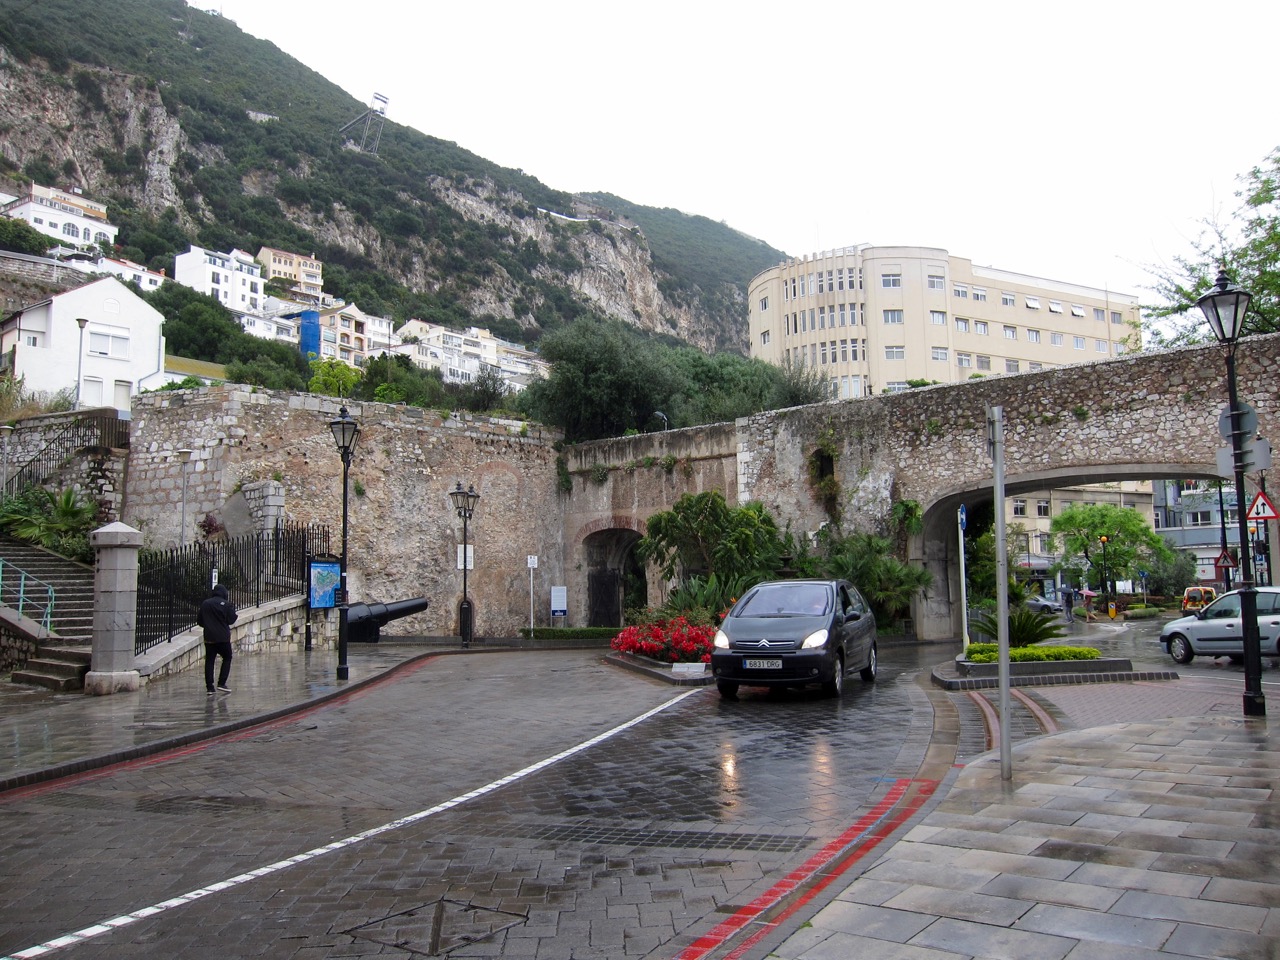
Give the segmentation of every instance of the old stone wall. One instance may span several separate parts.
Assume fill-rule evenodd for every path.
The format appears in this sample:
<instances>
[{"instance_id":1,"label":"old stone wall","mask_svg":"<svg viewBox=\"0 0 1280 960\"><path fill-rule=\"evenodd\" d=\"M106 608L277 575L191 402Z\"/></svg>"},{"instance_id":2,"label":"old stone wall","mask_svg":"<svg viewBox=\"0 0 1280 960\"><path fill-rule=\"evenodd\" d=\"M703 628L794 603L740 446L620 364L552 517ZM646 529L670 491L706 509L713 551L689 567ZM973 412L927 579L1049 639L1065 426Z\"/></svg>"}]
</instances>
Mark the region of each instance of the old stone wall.
<instances>
[{"instance_id":1,"label":"old stone wall","mask_svg":"<svg viewBox=\"0 0 1280 960\"><path fill-rule=\"evenodd\" d=\"M417 408L347 401L349 411L362 427L349 478L349 588L352 601L382 602L426 595L432 604L427 612L394 622L390 633L456 635L456 608L462 593L462 574L456 567L456 546L461 543L462 525L447 495L457 482L474 485L482 495L468 530L476 562L468 576L477 636L511 636L529 620L528 554L541 557L535 587L544 594L551 584L564 584L562 520L556 483L554 432L512 421L441 414ZM255 484L273 480L282 490L284 516L291 521L328 524L335 552L341 548L342 467L329 426L341 406L335 398L278 393L228 385L152 394L135 398L133 451L124 521L143 531L148 546L176 542L181 502L181 466L177 449L194 449L187 480L187 516L223 515L231 502ZM539 623L547 623L549 602L535 602Z\"/></svg>"},{"instance_id":2,"label":"old stone wall","mask_svg":"<svg viewBox=\"0 0 1280 960\"><path fill-rule=\"evenodd\" d=\"M38 649L37 637L42 633L40 626L7 607L0 606L0 675L22 668L31 657L35 655Z\"/></svg>"}]
</instances>

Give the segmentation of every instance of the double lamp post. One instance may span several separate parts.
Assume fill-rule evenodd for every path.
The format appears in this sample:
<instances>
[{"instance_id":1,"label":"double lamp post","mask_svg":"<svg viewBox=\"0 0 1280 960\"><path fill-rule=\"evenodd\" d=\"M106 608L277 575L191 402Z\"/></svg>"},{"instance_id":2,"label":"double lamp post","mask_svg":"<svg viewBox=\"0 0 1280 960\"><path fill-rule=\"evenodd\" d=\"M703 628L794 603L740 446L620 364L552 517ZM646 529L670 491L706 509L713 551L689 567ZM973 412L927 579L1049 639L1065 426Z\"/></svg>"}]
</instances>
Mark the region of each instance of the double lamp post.
<instances>
[{"instance_id":1,"label":"double lamp post","mask_svg":"<svg viewBox=\"0 0 1280 960\"><path fill-rule=\"evenodd\" d=\"M1251 301L1251 294L1231 284L1224 268L1218 274L1214 288L1196 302L1208 321L1216 339L1225 346L1232 456L1239 534L1239 590L1244 662L1243 713L1245 717L1266 715L1261 676L1260 634L1257 619L1257 599L1248 532L1244 479L1246 459L1243 419L1245 411L1239 400L1235 359L1236 348Z\"/></svg>"}]
</instances>

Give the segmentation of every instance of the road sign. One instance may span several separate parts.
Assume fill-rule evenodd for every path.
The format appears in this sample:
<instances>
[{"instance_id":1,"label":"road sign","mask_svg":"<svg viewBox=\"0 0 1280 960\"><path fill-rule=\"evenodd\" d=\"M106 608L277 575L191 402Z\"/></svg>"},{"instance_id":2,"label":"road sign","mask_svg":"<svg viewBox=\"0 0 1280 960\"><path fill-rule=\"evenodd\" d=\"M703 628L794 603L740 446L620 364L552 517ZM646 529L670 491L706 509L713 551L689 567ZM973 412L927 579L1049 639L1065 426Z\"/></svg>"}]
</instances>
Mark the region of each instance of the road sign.
<instances>
[{"instance_id":1,"label":"road sign","mask_svg":"<svg viewBox=\"0 0 1280 960\"><path fill-rule=\"evenodd\" d=\"M1258 417L1255 409L1247 404L1239 403L1239 410L1240 427L1239 432L1243 435L1252 437L1256 434L1258 426ZM1231 412L1229 405L1221 408L1219 419L1219 431L1223 439L1230 440L1233 434Z\"/></svg>"},{"instance_id":2,"label":"road sign","mask_svg":"<svg viewBox=\"0 0 1280 960\"><path fill-rule=\"evenodd\" d=\"M1236 567L1236 562L1229 552L1224 550L1218 556L1215 561L1215 566L1221 568L1232 568Z\"/></svg>"},{"instance_id":3,"label":"road sign","mask_svg":"<svg viewBox=\"0 0 1280 960\"><path fill-rule=\"evenodd\" d=\"M965 505L961 504L958 509L958 518L959 526L962 531L966 529L967 521L967 510Z\"/></svg>"},{"instance_id":4,"label":"road sign","mask_svg":"<svg viewBox=\"0 0 1280 960\"><path fill-rule=\"evenodd\" d=\"M1242 472L1249 473L1272 468L1272 453L1270 443L1266 439L1257 438L1246 441L1242 448ZM1216 464L1218 476L1228 479L1234 478L1234 455L1232 446L1225 446L1216 450Z\"/></svg>"},{"instance_id":5,"label":"road sign","mask_svg":"<svg viewBox=\"0 0 1280 960\"><path fill-rule=\"evenodd\" d=\"M1277 512L1275 507L1265 493L1259 492L1253 500L1248 512L1248 519L1253 521L1279 520L1280 516Z\"/></svg>"}]
</instances>

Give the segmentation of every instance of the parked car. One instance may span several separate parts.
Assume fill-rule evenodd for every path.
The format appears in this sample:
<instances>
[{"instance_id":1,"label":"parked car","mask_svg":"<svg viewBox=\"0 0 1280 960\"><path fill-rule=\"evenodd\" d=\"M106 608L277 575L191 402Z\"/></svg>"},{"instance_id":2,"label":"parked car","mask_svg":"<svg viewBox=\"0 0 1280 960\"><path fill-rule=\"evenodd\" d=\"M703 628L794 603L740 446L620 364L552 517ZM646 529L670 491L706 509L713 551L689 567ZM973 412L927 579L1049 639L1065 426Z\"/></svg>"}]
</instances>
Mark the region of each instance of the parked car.
<instances>
[{"instance_id":1,"label":"parked car","mask_svg":"<svg viewBox=\"0 0 1280 960\"><path fill-rule=\"evenodd\" d=\"M1187 664L1196 656L1229 657L1237 661L1243 659L1243 632L1239 591L1229 591L1193 614L1171 621L1162 629L1159 640L1176 663ZM1280 656L1277 643L1280 638L1280 587L1259 587L1256 592L1257 612L1261 653L1266 656Z\"/></svg>"},{"instance_id":2,"label":"parked car","mask_svg":"<svg viewBox=\"0 0 1280 960\"><path fill-rule=\"evenodd\" d=\"M867 683L875 680L877 669L876 630L874 617L866 600L850 582L841 580L791 580L763 582L750 589L727 613L715 637L710 666L722 698L735 699L740 686L791 687L820 684L828 695L838 697L843 694L845 674L856 669Z\"/></svg>"},{"instance_id":3,"label":"parked car","mask_svg":"<svg viewBox=\"0 0 1280 960\"><path fill-rule=\"evenodd\" d=\"M1184 613L1196 611L1216 599L1216 591L1213 587L1193 586L1185 589L1182 601L1182 609Z\"/></svg>"},{"instance_id":4,"label":"parked car","mask_svg":"<svg viewBox=\"0 0 1280 960\"><path fill-rule=\"evenodd\" d=\"M1027 596L1022 605L1028 609L1043 613L1062 613L1063 609L1062 604L1048 599L1040 595L1033 594Z\"/></svg>"}]
</instances>

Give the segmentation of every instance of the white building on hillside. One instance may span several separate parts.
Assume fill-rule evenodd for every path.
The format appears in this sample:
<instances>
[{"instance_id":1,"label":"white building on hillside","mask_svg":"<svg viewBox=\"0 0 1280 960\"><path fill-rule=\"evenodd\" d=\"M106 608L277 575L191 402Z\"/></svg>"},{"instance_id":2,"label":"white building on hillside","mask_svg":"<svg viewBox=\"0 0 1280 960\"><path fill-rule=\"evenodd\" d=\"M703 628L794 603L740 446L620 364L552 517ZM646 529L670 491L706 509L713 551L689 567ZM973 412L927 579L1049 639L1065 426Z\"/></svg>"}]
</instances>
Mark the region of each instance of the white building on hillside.
<instances>
[{"instance_id":1,"label":"white building on hillside","mask_svg":"<svg viewBox=\"0 0 1280 960\"><path fill-rule=\"evenodd\" d=\"M0 373L21 380L26 391L55 393L67 390L83 407L112 406L122 411L130 410L131 396L145 388L157 388L166 382L162 315L138 296L133 287L113 277L107 277L19 309L0 320Z\"/></svg>"},{"instance_id":2,"label":"white building on hillside","mask_svg":"<svg viewBox=\"0 0 1280 960\"><path fill-rule=\"evenodd\" d=\"M446 382L457 383L471 382L486 368L496 370L512 390L521 390L536 378L546 376L549 366L535 352L493 336L487 329L472 327L463 331L414 319L401 326L397 332L403 343L393 349L407 356L419 367L441 369Z\"/></svg>"},{"instance_id":3,"label":"white building on hillside","mask_svg":"<svg viewBox=\"0 0 1280 960\"><path fill-rule=\"evenodd\" d=\"M132 283L142 292L149 292L159 289L168 277L162 272L156 272L129 260L101 257L89 265L89 270L96 273L112 275L128 283Z\"/></svg>"},{"instance_id":4,"label":"white building on hillside","mask_svg":"<svg viewBox=\"0 0 1280 960\"><path fill-rule=\"evenodd\" d=\"M107 206L83 197L80 193L41 186L33 182L27 193L0 205L0 214L26 221L35 229L64 244L78 245L115 244L118 228L107 221Z\"/></svg>"},{"instance_id":5,"label":"white building on hillside","mask_svg":"<svg viewBox=\"0 0 1280 960\"><path fill-rule=\"evenodd\" d=\"M188 252L175 257L175 281L212 297L233 311L257 314L262 308L265 287L260 264L249 253L236 249L226 254L192 246Z\"/></svg>"}]
</instances>

